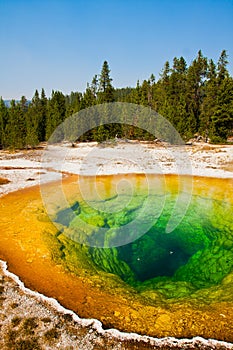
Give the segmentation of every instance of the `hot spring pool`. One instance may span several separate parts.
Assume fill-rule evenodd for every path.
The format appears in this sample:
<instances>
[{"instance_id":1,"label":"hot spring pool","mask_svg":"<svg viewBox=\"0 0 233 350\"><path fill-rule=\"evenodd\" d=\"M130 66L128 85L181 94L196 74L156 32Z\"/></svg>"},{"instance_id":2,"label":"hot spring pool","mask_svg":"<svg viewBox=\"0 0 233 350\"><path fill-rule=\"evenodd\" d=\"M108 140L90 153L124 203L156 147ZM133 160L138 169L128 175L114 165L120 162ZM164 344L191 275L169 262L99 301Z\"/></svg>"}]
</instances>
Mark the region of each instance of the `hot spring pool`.
<instances>
[{"instance_id":1,"label":"hot spring pool","mask_svg":"<svg viewBox=\"0 0 233 350\"><path fill-rule=\"evenodd\" d=\"M233 289L233 181L229 179L222 179L190 177L143 175L115 175L113 176L85 177L71 176L62 180L62 184L52 183L42 186L43 204L41 200L41 193L37 187L10 194L2 198L1 203L2 216L0 257L8 261L11 269L22 278L28 286L57 299L65 306L74 310L82 317L94 317L100 319L105 327L115 327L122 330L157 336L189 337L197 335L232 341Z\"/></svg>"}]
</instances>

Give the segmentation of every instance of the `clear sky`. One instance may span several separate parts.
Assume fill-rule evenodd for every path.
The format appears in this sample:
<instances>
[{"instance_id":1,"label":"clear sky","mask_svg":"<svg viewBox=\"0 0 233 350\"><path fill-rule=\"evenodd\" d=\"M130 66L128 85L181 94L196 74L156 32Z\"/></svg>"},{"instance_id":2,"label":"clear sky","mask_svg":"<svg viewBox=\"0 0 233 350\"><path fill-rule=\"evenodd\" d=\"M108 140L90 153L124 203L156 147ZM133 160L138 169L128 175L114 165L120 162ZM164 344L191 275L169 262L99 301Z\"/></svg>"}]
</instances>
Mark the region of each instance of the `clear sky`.
<instances>
[{"instance_id":1,"label":"clear sky","mask_svg":"<svg viewBox=\"0 0 233 350\"><path fill-rule=\"evenodd\" d=\"M66 94L72 91L84 91L87 83L91 81L95 74L99 74L104 60L109 62L114 87L136 86L137 79L141 81L149 78L152 72L157 80L166 60L172 62L173 58L183 56L189 64L196 56L200 48L204 55L217 61L222 50L226 49L229 56L229 71L233 76L233 0L100 0L0 0L0 95L5 99L19 99L23 94L30 100L36 89L44 88L48 97L52 89L61 91Z\"/></svg>"}]
</instances>

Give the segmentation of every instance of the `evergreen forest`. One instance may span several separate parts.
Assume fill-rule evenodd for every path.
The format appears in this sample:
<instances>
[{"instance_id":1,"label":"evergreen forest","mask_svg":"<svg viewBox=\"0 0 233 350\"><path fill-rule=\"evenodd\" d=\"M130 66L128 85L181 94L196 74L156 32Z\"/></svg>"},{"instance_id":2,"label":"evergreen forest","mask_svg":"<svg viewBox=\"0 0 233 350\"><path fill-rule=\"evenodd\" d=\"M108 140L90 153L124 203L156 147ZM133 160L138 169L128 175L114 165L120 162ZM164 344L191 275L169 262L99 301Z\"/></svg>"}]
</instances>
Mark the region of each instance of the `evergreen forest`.
<instances>
[{"instance_id":1,"label":"evergreen forest","mask_svg":"<svg viewBox=\"0 0 233 350\"><path fill-rule=\"evenodd\" d=\"M223 50L217 62L207 58L199 51L196 58L188 65L183 57L175 57L172 63L166 61L157 81L152 73L148 80L141 82L137 81L136 87L115 88L112 81L110 68L108 62L104 61L100 74L94 76L84 92L72 92L68 95L64 95L61 91L52 91L50 98L46 96L44 89L40 91L36 90L30 102L23 95L20 101L12 100L8 108L1 97L0 102L0 147L13 149L35 147L41 142L47 141L57 126L67 118L79 111L95 105L111 102L124 102L137 104L151 108L167 119L176 129L186 142L191 138L199 135L213 143L225 143L229 137L233 135L233 80L227 68L228 62L227 50ZM98 127L83 134L80 141L96 141L100 142L117 136L132 139L150 140L153 136L135 127L127 127L123 125L113 124Z\"/></svg>"}]
</instances>

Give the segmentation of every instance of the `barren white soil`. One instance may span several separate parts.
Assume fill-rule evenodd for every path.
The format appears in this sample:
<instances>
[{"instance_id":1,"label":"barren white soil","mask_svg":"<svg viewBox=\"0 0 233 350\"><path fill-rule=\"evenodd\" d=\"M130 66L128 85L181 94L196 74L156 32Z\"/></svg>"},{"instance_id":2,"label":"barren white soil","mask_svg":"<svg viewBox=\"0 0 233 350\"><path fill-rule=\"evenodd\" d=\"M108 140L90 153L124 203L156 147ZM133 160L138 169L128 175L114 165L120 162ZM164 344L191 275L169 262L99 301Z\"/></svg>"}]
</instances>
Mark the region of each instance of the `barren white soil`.
<instances>
[{"instance_id":1,"label":"barren white soil","mask_svg":"<svg viewBox=\"0 0 233 350\"><path fill-rule=\"evenodd\" d=\"M11 153L7 151L0 151L0 178L8 179L10 182L0 187L0 195L22 188L31 186L46 181L53 180L59 177L59 172L64 172L87 175L95 175L127 173L166 174L185 174L197 176L233 178L233 146L229 145L211 145L200 143L192 146L174 147L170 147L165 144L141 143L134 141L130 142L120 142L113 144L80 143L73 147L68 143L61 145L51 146L38 150L30 150Z\"/></svg>"}]
</instances>

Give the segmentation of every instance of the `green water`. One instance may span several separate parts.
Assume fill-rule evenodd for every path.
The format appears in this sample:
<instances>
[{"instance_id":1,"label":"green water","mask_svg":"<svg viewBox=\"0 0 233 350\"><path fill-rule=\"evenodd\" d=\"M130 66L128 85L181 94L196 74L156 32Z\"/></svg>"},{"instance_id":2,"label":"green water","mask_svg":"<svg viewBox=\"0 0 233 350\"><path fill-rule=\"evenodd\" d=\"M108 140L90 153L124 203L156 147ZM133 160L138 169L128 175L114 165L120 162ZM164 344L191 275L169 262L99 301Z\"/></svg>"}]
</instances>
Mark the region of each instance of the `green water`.
<instances>
[{"instance_id":1,"label":"green water","mask_svg":"<svg viewBox=\"0 0 233 350\"><path fill-rule=\"evenodd\" d=\"M110 274L116 275L127 284L153 300L155 291L167 299L191 296L214 299L219 298L227 301L233 293L224 293L232 283L233 259L233 222L232 218L233 210L232 205L226 200L212 198L196 194L192 195L191 202L185 215L177 227L170 233L166 233L166 228L177 198L173 191L167 191L163 194L151 194L146 212L142 210L144 203L148 199L146 194L134 192L133 194L122 193L117 196L119 208L116 207L116 195L86 202L81 200L73 202L71 209L67 208L58 212L55 221L61 226L61 232L69 239L63 240L63 259L70 264L78 264L81 260L84 265L84 260L91 266ZM113 246L122 240L125 234L133 239L128 244ZM134 239L134 229L146 233ZM127 225L132 222L137 223L128 229ZM95 246L101 242L104 248Z\"/></svg>"}]
</instances>

